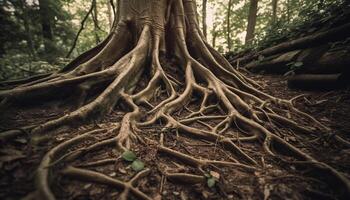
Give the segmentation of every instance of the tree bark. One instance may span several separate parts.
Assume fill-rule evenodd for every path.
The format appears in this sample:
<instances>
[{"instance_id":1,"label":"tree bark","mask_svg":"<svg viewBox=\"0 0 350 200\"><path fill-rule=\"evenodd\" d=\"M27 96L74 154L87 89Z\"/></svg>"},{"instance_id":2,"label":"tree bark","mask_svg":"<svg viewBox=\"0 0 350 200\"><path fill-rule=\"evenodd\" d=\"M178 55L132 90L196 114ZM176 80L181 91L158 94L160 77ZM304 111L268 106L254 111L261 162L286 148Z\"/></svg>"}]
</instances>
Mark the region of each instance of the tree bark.
<instances>
[{"instance_id":1,"label":"tree bark","mask_svg":"<svg viewBox=\"0 0 350 200\"><path fill-rule=\"evenodd\" d=\"M96 0L93 0L93 10L92 15L91 15L93 20L94 26L94 30L96 45L99 43L100 43L100 39L98 34L99 28L100 30L98 19L98 13L97 4Z\"/></svg>"},{"instance_id":2,"label":"tree bark","mask_svg":"<svg viewBox=\"0 0 350 200\"><path fill-rule=\"evenodd\" d=\"M229 52L231 49L231 38L230 34L231 30L231 21L230 23L231 18L231 14L232 0L229 0L228 4L227 13L227 17L226 32L226 38L228 50Z\"/></svg>"},{"instance_id":3,"label":"tree bark","mask_svg":"<svg viewBox=\"0 0 350 200\"><path fill-rule=\"evenodd\" d=\"M271 19L272 23L275 23L277 18L277 12L278 4L278 0L272 0L272 21Z\"/></svg>"},{"instance_id":4,"label":"tree bark","mask_svg":"<svg viewBox=\"0 0 350 200\"><path fill-rule=\"evenodd\" d=\"M108 16L108 20L110 29L112 29L113 25L114 17L115 14L113 13L115 12L110 2L110 0L105 0L107 1L107 5L108 13L107 12Z\"/></svg>"},{"instance_id":5,"label":"tree bark","mask_svg":"<svg viewBox=\"0 0 350 200\"><path fill-rule=\"evenodd\" d=\"M207 17L207 0L203 0L202 3L202 25L203 33L205 40L207 37L207 21L206 23L207 19L206 21Z\"/></svg>"},{"instance_id":6,"label":"tree bark","mask_svg":"<svg viewBox=\"0 0 350 200\"><path fill-rule=\"evenodd\" d=\"M186 180L187 183L200 184L205 180L204 170L225 167L242 170L242 174L265 170L265 165L260 162L266 157L277 162L284 158L314 171L317 177L322 171L322 178L338 183L330 185L336 194L344 198L350 194L350 184L345 176L330 166L317 160L284 139L281 128L300 133L316 134L329 129L311 116L295 108L292 100L286 100L274 97L259 90L257 83L241 74L230 65L227 60L208 44L204 38L197 19L195 0L121 0L119 4L119 20L107 38L96 47L80 56L64 69L49 76L27 82L9 90L0 91L0 109L9 107L23 103L44 104L48 99L63 100L71 99L69 105L71 109L54 119L46 120L30 128L20 128L16 127L17 131L6 131L6 134L0 134L0 140L16 137L30 137L33 145L43 143L52 138L57 129L64 127L76 127L90 122L94 129L81 134L78 127L79 133L68 134L69 138L48 151L38 166L36 177L36 190L32 199L43 199L54 200L56 193L51 188L54 181L60 181L67 176L73 179L102 184L118 190L119 199L124 200L134 198L146 200L159 198L158 188L161 188L164 182L155 180L157 186L154 193L144 193L141 188L137 187L135 181L145 177L151 172L156 176L172 180ZM109 163L114 165L122 160L116 157L130 151L150 153L152 159L144 160L147 166L155 166L161 163L159 167L148 167L137 172L130 181L107 175L103 170L94 170L83 168ZM174 140L185 146L184 140L204 140L213 153L218 149L233 158L220 157L219 159L209 156L205 158L198 154L190 154L174 148ZM85 163L92 157L83 156L90 153L107 156L108 160L99 160L93 163ZM166 166L173 163L177 166L183 165L185 170L173 172ZM108 152L113 147L117 150L110 159ZM313 124L313 128L298 124L302 120L302 124ZM164 154L169 157L165 160L158 158ZM259 156L256 151L257 147L263 151ZM283 113L289 113L292 118L288 118ZM241 149L242 143L254 143L246 145ZM58 172L61 178L55 179ZM145 130L154 130L156 134ZM248 151L249 145L254 147ZM146 158L141 155L138 159ZM58 142L51 142L55 146Z\"/></svg>"},{"instance_id":7,"label":"tree bark","mask_svg":"<svg viewBox=\"0 0 350 200\"><path fill-rule=\"evenodd\" d=\"M286 5L287 20L287 23L290 23L291 15L291 2L290 1L292 0L287 0Z\"/></svg>"},{"instance_id":8,"label":"tree bark","mask_svg":"<svg viewBox=\"0 0 350 200\"><path fill-rule=\"evenodd\" d=\"M51 43L53 39L52 27L51 23L52 23L51 15L49 7L49 3L48 0L39 0L39 4L41 20L42 29L42 33L44 41L45 49L46 51L50 51L52 47L52 45Z\"/></svg>"},{"instance_id":9,"label":"tree bark","mask_svg":"<svg viewBox=\"0 0 350 200\"><path fill-rule=\"evenodd\" d=\"M258 0L250 0L250 4L248 16L248 20L247 27L246 31L245 44L250 44L254 38L254 34L255 30L257 16L258 6Z\"/></svg>"},{"instance_id":10,"label":"tree bark","mask_svg":"<svg viewBox=\"0 0 350 200\"><path fill-rule=\"evenodd\" d=\"M217 29L216 31L217 28L217 24L216 26L215 21L213 25L212 36L212 47L215 48L216 46L217 31L216 33Z\"/></svg>"}]
</instances>

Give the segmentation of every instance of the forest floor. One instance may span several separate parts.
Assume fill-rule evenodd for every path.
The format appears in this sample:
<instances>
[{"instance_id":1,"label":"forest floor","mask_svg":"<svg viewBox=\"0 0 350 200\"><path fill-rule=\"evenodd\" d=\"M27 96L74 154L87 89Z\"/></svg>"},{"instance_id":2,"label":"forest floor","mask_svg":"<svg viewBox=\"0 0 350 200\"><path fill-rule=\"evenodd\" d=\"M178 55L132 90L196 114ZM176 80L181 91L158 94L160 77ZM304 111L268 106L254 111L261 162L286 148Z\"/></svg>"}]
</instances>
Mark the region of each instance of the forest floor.
<instances>
[{"instance_id":1,"label":"forest floor","mask_svg":"<svg viewBox=\"0 0 350 200\"><path fill-rule=\"evenodd\" d=\"M151 169L148 175L137 182L138 188L155 199L291 199L333 199L334 193L326 182L322 181L322 177L313 177L308 170L295 167L278 161L264 154L260 146L252 144L239 144L248 154L262 163L263 169L259 171L249 172L231 167L210 167L204 170L214 172L220 176L219 180L214 187L209 188L205 182L191 186L174 182L164 179L164 162L177 172L198 173L193 169L165 155L157 153L157 148L150 141L159 137L160 127L155 126L141 131L145 139L145 144L139 145L133 150L141 160L145 162L146 167ZM100 127L104 127L120 120L125 113L121 111L115 111L107 117L104 121L76 128L61 128L55 132L54 138L44 145L36 146L30 145L28 138L19 138L9 142L0 142L0 199L18 199L35 190L34 182L36 170L43 156L54 146L78 134ZM334 134L338 134L349 141L350 137L350 88L331 91L307 91L291 90L287 88L286 81L280 76L247 74L262 86L265 92L280 98L289 99L301 94L306 94L296 102L296 107L310 114L332 129ZM350 150L340 146L332 140L332 136L307 135L297 134L283 128L279 134L286 140L317 159L328 164L343 173L350 178ZM116 199L121 191L111 187L72 180L58 174L52 183L51 188L58 199ZM58 104L54 106L42 105L38 108L30 108L25 112L20 108L6 111L0 114L0 128L4 130L24 126L30 124L38 124L68 112L65 106ZM172 129L165 134L164 142L166 146L181 152L200 158L209 158L219 160L229 160L230 156L214 144L177 134ZM127 162L120 159L116 162L108 165L92 168L88 168L122 180L130 180L135 174ZM83 155L78 161L74 161L70 165L77 166L89 162L107 158L115 158L120 155L112 147ZM59 169L65 167L64 163L60 162L51 167ZM103 135L98 141L111 136Z\"/></svg>"}]
</instances>

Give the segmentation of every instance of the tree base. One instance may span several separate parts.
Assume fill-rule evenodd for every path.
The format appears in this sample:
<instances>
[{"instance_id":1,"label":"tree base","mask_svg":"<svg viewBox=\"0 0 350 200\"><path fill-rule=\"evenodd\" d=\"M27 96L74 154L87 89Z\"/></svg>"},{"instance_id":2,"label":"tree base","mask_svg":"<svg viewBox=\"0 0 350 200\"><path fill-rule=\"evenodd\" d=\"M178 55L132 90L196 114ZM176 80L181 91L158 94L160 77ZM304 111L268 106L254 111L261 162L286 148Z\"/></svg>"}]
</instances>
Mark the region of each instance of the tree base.
<instances>
[{"instance_id":1,"label":"tree base","mask_svg":"<svg viewBox=\"0 0 350 200\"><path fill-rule=\"evenodd\" d=\"M132 195L138 199L156 199L167 187L167 181L184 182L191 184L203 184L206 180L211 187L216 181L218 189L225 179L225 173L238 173L245 177L261 174L268 169L269 162L278 162L283 164L309 168L316 174L323 173L329 182L337 184L340 197L346 197L350 190L349 181L340 173L331 167L318 161L283 139L281 129L287 128L301 134L328 133L330 130L311 116L296 109L292 104L298 97L288 100L279 99L258 90L258 84L234 70L226 60L203 40L196 18L194 1L121 1L120 21L107 39L99 46L85 53L62 70L50 76L20 85L11 90L0 91L3 108L19 102L26 101L45 103L42 98L65 99L72 110L44 123L26 127L25 131L1 133L7 138L22 137L27 133L33 147L53 140L55 131L67 126L72 127L94 121L97 125L85 133L69 134L70 139L63 141L48 151L39 164L36 176L36 191L28 197L39 199L55 199L55 194L59 194L57 177L69 177L75 179L119 188L118 199L129 199ZM116 178L114 173L124 172L127 164L119 158L123 153L131 150L137 153L138 158L146 163L147 168L133 174L127 173ZM107 168L113 166L125 166L114 170L112 175L99 172L99 168ZM159 55L163 53L177 62L163 63ZM154 176L154 182L141 181L143 177L150 174ZM122 110L121 118L113 119L113 112ZM350 143L340 138L334 137L345 145ZM299 124L292 119L302 119L303 124ZM147 194L155 185L154 191L159 191ZM107 117L109 123L100 122ZM68 94L72 94L73 99L67 99ZM95 159L90 156L100 154Z\"/></svg>"}]
</instances>

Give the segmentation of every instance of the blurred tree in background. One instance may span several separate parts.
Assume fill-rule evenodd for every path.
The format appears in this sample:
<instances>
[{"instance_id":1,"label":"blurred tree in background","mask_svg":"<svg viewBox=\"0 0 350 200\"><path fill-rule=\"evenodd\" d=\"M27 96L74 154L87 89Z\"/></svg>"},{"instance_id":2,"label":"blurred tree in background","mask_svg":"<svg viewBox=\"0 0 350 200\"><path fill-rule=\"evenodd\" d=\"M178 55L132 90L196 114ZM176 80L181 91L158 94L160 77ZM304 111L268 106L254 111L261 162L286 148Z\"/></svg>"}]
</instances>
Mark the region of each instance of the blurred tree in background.
<instances>
[{"instance_id":1,"label":"blurred tree in background","mask_svg":"<svg viewBox=\"0 0 350 200\"><path fill-rule=\"evenodd\" d=\"M58 69L70 60L103 40L110 30L117 10L117 0L0 0L0 57L0 80L23 77L39 73L43 73ZM249 43L245 44L246 33L248 23L249 9L252 0L197 0L198 10L198 18L202 27L205 31L207 40L211 45L222 53L243 51L248 49L258 49L273 45L289 38L298 37L298 29L304 28L315 19L326 20L338 8L344 4L345 0L258 0L256 23L254 27L254 33L251 37Z\"/></svg>"},{"instance_id":2,"label":"blurred tree in background","mask_svg":"<svg viewBox=\"0 0 350 200\"><path fill-rule=\"evenodd\" d=\"M80 34L75 48L73 49L71 57L77 56L88 49L94 46L106 36L110 28L113 11L109 10L110 0L97 0L92 2L84 0L0 0L0 38L0 80L23 77L39 73L43 73L58 69L70 60L65 57L72 46L78 30L81 29L81 23L92 3L94 3L93 10L89 15Z\"/></svg>"},{"instance_id":3,"label":"blurred tree in background","mask_svg":"<svg viewBox=\"0 0 350 200\"><path fill-rule=\"evenodd\" d=\"M60 61L58 58L62 57L74 34L71 23L71 15L62 7L69 1L43 0L36 1L34 0L29 1L23 0L2 0L0 4L1 33L0 38L1 45L0 49L0 64L1 66L0 79L3 79L21 76L30 75L37 72L54 70L55 66L50 66L50 64L54 64Z\"/></svg>"},{"instance_id":4,"label":"blurred tree in background","mask_svg":"<svg viewBox=\"0 0 350 200\"><path fill-rule=\"evenodd\" d=\"M276 16L273 15L274 5L274 0L271 6L272 11L271 20L267 20L269 15L265 15L259 20L258 24L264 24L255 39L255 45L252 47L259 48L265 48L268 46L274 45L287 39L294 39L300 36L299 31L307 31L309 34L317 30L315 28L311 28L313 24L319 22L324 23L332 17L340 14L339 9L349 10L349 1L345 0L280 0L276 2Z\"/></svg>"},{"instance_id":5,"label":"blurred tree in background","mask_svg":"<svg viewBox=\"0 0 350 200\"><path fill-rule=\"evenodd\" d=\"M207 40L216 48L223 53L231 51L236 52L248 49L262 48L273 45L287 38L293 37L293 33L297 36L296 30L301 28L302 26L306 27L311 23L318 19L326 20L332 15L336 15L335 9L349 9L348 4L346 0L258 0L257 15L254 36L250 44L245 44L246 31L248 23L249 9L251 0L209 0L207 4L207 23L208 35ZM197 0L197 5L201 8L202 0ZM201 16L198 20L203 20Z\"/></svg>"}]
</instances>

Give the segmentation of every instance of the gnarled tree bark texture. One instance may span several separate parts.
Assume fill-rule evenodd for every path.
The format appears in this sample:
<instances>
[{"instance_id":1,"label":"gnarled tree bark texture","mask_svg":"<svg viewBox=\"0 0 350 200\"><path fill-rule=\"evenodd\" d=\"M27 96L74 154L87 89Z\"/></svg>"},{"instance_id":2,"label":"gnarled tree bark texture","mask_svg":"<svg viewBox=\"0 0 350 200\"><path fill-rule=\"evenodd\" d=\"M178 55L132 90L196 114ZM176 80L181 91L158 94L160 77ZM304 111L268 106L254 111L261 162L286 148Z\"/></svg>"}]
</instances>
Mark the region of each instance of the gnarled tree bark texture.
<instances>
[{"instance_id":1,"label":"gnarled tree bark texture","mask_svg":"<svg viewBox=\"0 0 350 200\"><path fill-rule=\"evenodd\" d=\"M227 10L226 29L226 39L228 51L232 50L231 49L232 44L231 43L231 35L230 37L231 29L231 12L232 4L232 0L229 0L228 3Z\"/></svg>"},{"instance_id":2,"label":"gnarled tree bark texture","mask_svg":"<svg viewBox=\"0 0 350 200\"><path fill-rule=\"evenodd\" d=\"M202 30L205 40L207 37L207 21L206 23L207 15L207 0L203 0L202 3Z\"/></svg>"},{"instance_id":3,"label":"gnarled tree bark texture","mask_svg":"<svg viewBox=\"0 0 350 200\"><path fill-rule=\"evenodd\" d=\"M341 198L345 198L349 195L350 187L348 179L332 167L315 159L283 139L279 129L288 128L298 134L316 134L327 133L329 129L307 114L296 109L292 103L299 97L288 100L276 98L260 91L258 84L239 73L217 52L204 40L196 18L196 6L194 0L121 0L118 5L119 11L119 20L108 37L100 44L77 58L59 72L18 82L12 82L12 89L0 91L1 105L2 110L18 103L30 101L39 104L44 103L43 99L63 99L73 92L75 102L69 101L74 110L62 116L34 126L29 124L20 130L11 130L0 134L1 139L6 140L25 136L24 130L28 133L34 143L41 143L51 139L55 130L64 126L75 126L105 118L118 109L124 113L120 120L105 124L101 122L98 129L75 135L50 150L43 158L36 174L36 191L28 196L38 199L55 199L52 185L57 176L69 177L79 180L112 186L121 190L119 199L128 199L131 195L141 199L154 199L156 194L137 188L137 182L148 174L158 173L163 177L158 183L160 194L164 185L163 179L176 182L183 181L193 184L202 183L209 168L221 166L248 173L261 172L266 168L264 158L256 157L253 151L242 147L246 144L254 144L265 156L280 162L309 168L317 175L322 174ZM173 162L157 161L151 169L147 168L137 173L131 180L121 180L93 170L91 168L123 161L116 158L109 158L92 162L78 161L85 155L103 148L110 149L114 147L120 155L123 151L136 149L141 145L148 146L156 152L155 157L167 155ZM180 151L169 145L169 141L177 140L180 144L183 137L206 141L210 150L218 153L223 152L229 157L207 158L200 154L192 155L185 151ZM160 128L156 135L144 130L155 126ZM172 164L181 161L182 165ZM345 145L347 142L339 138ZM147 167L151 161L145 162ZM179 170L185 168L191 170Z\"/></svg>"}]
</instances>

